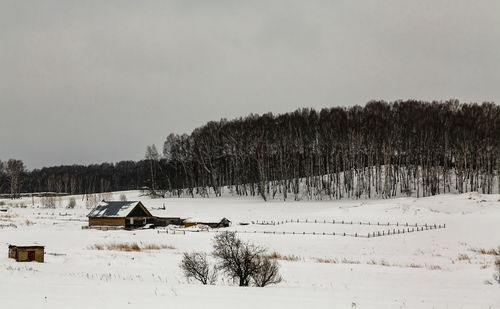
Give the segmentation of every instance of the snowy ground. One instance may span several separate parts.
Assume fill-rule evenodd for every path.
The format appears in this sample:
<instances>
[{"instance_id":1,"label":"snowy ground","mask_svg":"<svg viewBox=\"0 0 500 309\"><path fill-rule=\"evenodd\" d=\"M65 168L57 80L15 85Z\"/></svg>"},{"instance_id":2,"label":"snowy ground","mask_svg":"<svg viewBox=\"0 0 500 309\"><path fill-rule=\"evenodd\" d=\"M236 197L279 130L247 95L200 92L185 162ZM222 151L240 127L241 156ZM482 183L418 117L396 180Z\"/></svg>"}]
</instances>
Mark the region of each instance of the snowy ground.
<instances>
[{"instance_id":1,"label":"snowy ground","mask_svg":"<svg viewBox=\"0 0 500 309\"><path fill-rule=\"evenodd\" d=\"M284 282L265 288L241 288L221 279L216 286L204 286L184 279L178 267L183 251L211 251L212 232L160 233L156 230L116 231L83 230L89 210L85 209L81 196L76 196L78 206L72 210L63 209L69 197L64 198L56 209L37 208L39 201L29 199L3 202L29 205L25 208L12 207L6 212L0 212L0 269L0 303L2 308L88 308L94 305L103 308L133 307L149 305L215 308L429 308L500 308L500 285L493 282L495 255L480 253L477 249L497 249L500 244L500 195L483 195L476 193L457 195L444 195L422 199L408 198L377 200L302 202L263 202L259 199L225 198L151 199L139 196L139 192L125 192L129 200L139 200L156 215L188 217L194 220L213 221L226 217L234 223L228 230L277 232L277 234L243 233L239 236L285 256L294 256L292 261L280 260ZM447 228L373 238L361 238L326 235L303 235L299 233L366 233L397 228L376 226L309 223L315 220L319 222L336 220L390 223L446 224ZM7 244L34 243L46 245L45 263L19 263L7 258ZM95 245L135 242L141 244L171 245L176 249L147 250L132 252L91 249ZM289 223L274 225L238 225L239 222L266 221L286 221L308 219L308 223ZM299 235L279 235L283 232L295 232ZM157 210L165 204L166 210ZM116 200L120 193L114 193Z\"/></svg>"}]
</instances>

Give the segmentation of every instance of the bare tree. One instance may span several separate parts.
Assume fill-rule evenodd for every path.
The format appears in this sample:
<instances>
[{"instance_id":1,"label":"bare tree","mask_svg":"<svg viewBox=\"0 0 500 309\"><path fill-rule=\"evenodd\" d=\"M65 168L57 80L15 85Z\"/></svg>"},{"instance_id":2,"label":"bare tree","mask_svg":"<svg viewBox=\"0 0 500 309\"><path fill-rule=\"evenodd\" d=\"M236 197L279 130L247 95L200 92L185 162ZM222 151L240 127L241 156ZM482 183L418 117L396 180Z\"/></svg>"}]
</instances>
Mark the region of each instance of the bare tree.
<instances>
[{"instance_id":1,"label":"bare tree","mask_svg":"<svg viewBox=\"0 0 500 309\"><path fill-rule=\"evenodd\" d=\"M156 191L156 172L155 174L157 162L159 161L160 157L155 145L154 144L150 146L147 146L146 150L145 159L149 161L150 162L151 182L151 189L154 194Z\"/></svg>"},{"instance_id":2,"label":"bare tree","mask_svg":"<svg viewBox=\"0 0 500 309\"><path fill-rule=\"evenodd\" d=\"M184 253L180 266L183 271L186 278L193 278L199 281L205 285L210 284L214 284L217 278L217 273L216 268L210 266L207 257L207 253L194 252L192 253Z\"/></svg>"},{"instance_id":3,"label":"bare tree","mask_svg":"<svg viewBox=\"0 0 500 309\"><path fill-rule=\"evenodd\" d=\"M261 255L256 258L256 263L258 266L256 272L251 275L254 284L258 287L264 287L270 284L276 284L281 282L282 278L279 273L279 265L276 259L272 259L265 255Z\"/></svg>"},{"instance_id":4,"label":"bare tree","mask_svg":"<svg viewBox=\"0 0 500 309\"><path fill-rule=\"evenodd\" d=\"M96 206L99 202L99 198L98 194L88 194L86 197L86 208L89 209L90 209Z\"/></svg>"},{"instance_id":5,"label":"bare tree","mask_svg":"<svg viewBox=\"0 0 500 309\"><path fill-rule=\"evenodd\" d=\"M18 197L21 189L22 180L21 179L22 174L24 171L24 164L21 160L9 159L7 163L7 167L8 175L10 182L10 191L12 198L14 198Z\"/></svg>"},{"instance_id":6,"label":"bare tree","mask_svg":"<svg viewBox=\"0 0 500 309\"><path fill-rule=\"evenodd\" d=\"M239 283L239 286L248 286L251 281L251 276L257 272L259 268L258 258L265 252L265 249L250 243L244 242L240 239L236 237L236 233L226 231L215 235L213 243L213 255L219 260L218 268L225 272L230 277Z\"/></svg>"}]
</instances>

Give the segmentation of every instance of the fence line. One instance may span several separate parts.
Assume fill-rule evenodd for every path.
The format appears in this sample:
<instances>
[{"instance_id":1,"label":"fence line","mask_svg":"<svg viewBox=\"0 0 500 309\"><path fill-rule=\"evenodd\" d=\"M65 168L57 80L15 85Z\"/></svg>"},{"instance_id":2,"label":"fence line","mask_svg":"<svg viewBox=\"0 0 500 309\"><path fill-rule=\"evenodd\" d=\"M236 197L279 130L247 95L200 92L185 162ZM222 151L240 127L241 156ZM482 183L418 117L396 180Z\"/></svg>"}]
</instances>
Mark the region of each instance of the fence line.
<instances>
[{"instance_id":1,"label":"fence line","mask_svg":"<svg viewBox=\"0 0 500 309\"><path fill-rule=\"evenodd\" d=\"M247 231L249 230L241 231L234 231L232 232L247 234L261 234L284 235L306 235L329 236L355 237L358 238L371 238L387 236L393 235L406 234L416 232L420 232L430 230L442 229L447 228L445 224L441 225L437 225L432 225L412 227L407 227L400 229L392 229L378 231L374 232L364 233L350 233L340 232L342 233L334 232L298 232L276 231ZM188 232L197 233L218 233L222 231L216 229L196 230L170 230L166 229L165 231L158 230L157 233L175 234L179 234L184 235Z\"/></svg>"},{"instance_id":2,"label":"fence line","mask_svg":"<svg viewBox=\"0 0 500 309\"><path fill-rule=\"evenodd\" d=\"M409 222L402 223L398 222L394 223L388 222L368 222L349 220L316 220L318 219L311 220L307 219L303 220L297 219L292 219L288 220L284 220L278 221L260 220L252 221L253 224L264 225L280 225L290 223L301 223L324 224L331 224L358 225L381 226L386 226L409 227L423 227L436 226L436 224L427 224L429 223L421 224L416 223L412 224L407 223Z\"/></svg>"},{"instance_id":3,"label":"fence line","mask_svg":"<svg viewBox=\"0 0 500 309\"><path fill-rule=\"evenodd\" d=\"M121 226L82 226L82 229L94 229L103 231L114 230L121 230L125 229Z\"/></svg>"}]
</instances>

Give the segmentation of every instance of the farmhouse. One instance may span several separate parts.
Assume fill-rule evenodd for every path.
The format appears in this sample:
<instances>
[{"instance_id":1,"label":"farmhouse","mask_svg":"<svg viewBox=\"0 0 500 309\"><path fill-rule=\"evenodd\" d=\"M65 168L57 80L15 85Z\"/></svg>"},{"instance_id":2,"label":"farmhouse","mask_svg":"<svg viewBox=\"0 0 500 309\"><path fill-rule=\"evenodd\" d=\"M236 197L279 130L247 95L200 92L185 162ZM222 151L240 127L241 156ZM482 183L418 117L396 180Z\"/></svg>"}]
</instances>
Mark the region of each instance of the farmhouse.
<instances>
[{"instance_id":1,"label":"farmhouse","mask_svg":"<svg viewBox=\"0 0 500 309\"><path fill-rule=\"evenodd\" d=\"M89 219L89 226L122 226L126 228L137 228L145 226L147 224L151 224L155 226L164 226L172 224L177 225L181 225L183 224L181 219L176 217L157 217L152 215L140 201L101 201L87 216Z\"/></svg>"},{"instance_id":2,"label":"farmhouse","mask_svg":"<svg viewBox=\"0 0 500 309\"><path fill-rule=\"evenodd\" d=\"M149 224L155 224L155 218L144 206L140 201L101 201L87 216L89 219L89 226L115 226L136 227L140 227Z\"/></svg>"},{"instance_id":3,"label":"farmhouse","mask_svg":"<svg viewBox=\"0 0 500 309\"><path fill-rule=\"evenodd\" d=\"M8 252L9 257L14 259L18 262L32 262L30 261L44 262L44 246L36 245L23 246L9 245L9 254Z\"/></svg>"}]
</instances>

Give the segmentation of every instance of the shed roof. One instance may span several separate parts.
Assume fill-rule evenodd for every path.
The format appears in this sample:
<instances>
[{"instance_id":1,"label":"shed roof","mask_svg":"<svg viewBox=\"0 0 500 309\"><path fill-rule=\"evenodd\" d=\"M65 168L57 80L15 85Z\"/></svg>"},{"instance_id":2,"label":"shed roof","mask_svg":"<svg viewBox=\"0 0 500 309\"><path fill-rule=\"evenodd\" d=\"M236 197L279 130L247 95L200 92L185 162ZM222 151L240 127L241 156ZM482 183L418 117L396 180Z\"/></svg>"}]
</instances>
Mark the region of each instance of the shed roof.
<instances>
[{"instance_id":1,"label":"shed roof","mask_svg":"<svg viewBox=\"0 0 500 309\"><path fill-rule=\"evenodd\" d=\"M132 210L138 206L144 209L146 213L150 214L149 212L140 201L102 201L95 207L92 210L86 217L127 217L132 211Z\"/></svg>"},{"instance_id":2,"label":"shed roof","mask_svg":"<svg viewBox=\"0 0 500 309\"><path fill-rule=\"evenodd\" d=\"M17 245L9 244L9 248L39 248L43 249L44 247L43 245L35 244L25 244Z\"/></svg>"}]
</instances>

